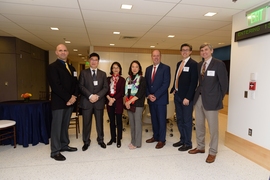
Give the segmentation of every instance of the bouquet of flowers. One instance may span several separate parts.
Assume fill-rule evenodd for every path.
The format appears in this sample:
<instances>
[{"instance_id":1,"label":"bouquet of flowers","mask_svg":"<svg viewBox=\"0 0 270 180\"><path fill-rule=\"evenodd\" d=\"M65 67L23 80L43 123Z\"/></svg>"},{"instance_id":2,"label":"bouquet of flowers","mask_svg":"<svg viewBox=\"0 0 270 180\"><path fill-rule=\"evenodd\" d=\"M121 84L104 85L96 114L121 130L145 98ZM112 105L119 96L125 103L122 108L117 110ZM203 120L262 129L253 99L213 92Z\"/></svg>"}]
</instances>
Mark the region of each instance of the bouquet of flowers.
<instances>
[{"instance_id":1,"label":"bouquet of flowers","mask_svg":"<svg viewBox=\"0 0 270 180\"><path fill-rule=\"evenodd\" d=\"M27 99L28 97L28 99L33 95L30 93L25 93L21 95L22 98Z\"/></svg>"}]
</instances>

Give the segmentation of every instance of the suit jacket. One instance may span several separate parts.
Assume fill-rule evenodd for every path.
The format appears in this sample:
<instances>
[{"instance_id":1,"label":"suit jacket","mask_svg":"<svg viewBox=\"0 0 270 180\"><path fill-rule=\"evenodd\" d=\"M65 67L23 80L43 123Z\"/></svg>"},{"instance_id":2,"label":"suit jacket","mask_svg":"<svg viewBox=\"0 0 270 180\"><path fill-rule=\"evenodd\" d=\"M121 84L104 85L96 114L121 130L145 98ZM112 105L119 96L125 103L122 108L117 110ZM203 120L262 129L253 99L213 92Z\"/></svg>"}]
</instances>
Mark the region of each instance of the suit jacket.
<instances>
[{"instance_id":1,"label":"suit jacket","mask_svg":"<svg viewBox=\"0 0 270 180\"><path fill-rule=\"evenodd\" d=\"M194 102L195 104L198 99L199 95L201 94L202 101L203 105L206 110L218 110L223 108L223 104L222 101L224 97L228 90L228 75L225 64L220 60L213 58L212 59L205 72L204 78L203 79L201 75L199 75L199 84L196 90L194 98ZM201 73L201 69L204 62L205 61L201 61L198 65L198 74L200 74Z\"/></svg>"},{"instance_id":2,"label":"suit jacket","mask_svg":"<svg viewBox=\"0 0 270 180\"><path fill-rule=\"evenodd\" d=\"M108 90L108 86L107 77L105 72L98 69L97 70L97 77L98 85L94 86L93 77L90 68L84 70L82 70L80 74L79 81L79 88L81 92L80 107L83 109L88 109L92 108L99 109L104 109L105 103L105 95L107 94ZM99 97L98 101L94 103L89 102L89 98L91 94L97 94Z\"/></svg>"},{"instance_id":3,"label":"suit jacket","mask_svg":"<svg viewBox=\"0 0 270 180\"><path fill-rule=\"evenodd\" d=\"M71 73L66 69L65 65L62 61L62 60L57 59L55 62L51 63L48 67L47 75L49 84L51 88L51 102L52 110L63 109L70 107L65 104L71 99L72 95L77 96L78 96L78 86L77 73L74 67L70 65L68 65L71 72Z\"/></svg>"},{"instance_id":4,"label":"suit jacket","mask_svg":"<svg viewBox=\"0 0 270 180\"><path fill-rule=\"evenodd\" d=\"M120 114L124 113L123 112L124 104L123 105L123 100L125 88L125 79L123 77L119 76L119 79L116 85L116 93L111 97L115 98L115 103L114 101L115 107L115 113ZM107 77L108 86L108 88L110 84L111 82L111 76L109 77ZM110 107L112 107L107 105L107 111L110 112L110 108ZM108 89L107 95L110 95L110 89L109 87ZM106 97L106 101L108 105L108 103L109 102Z\"/></svg>"},{"instance_id":5,"label":"suit jacket","mask_svg":"<svg viewBox=\"0 0 270 180\"><path fill-rule=\"evenodd\" d=\"M194 60L190 58L189 59L183 69L181 74L180 75L178 81L178 91L176 92L180 97L182 99L186 98L187 99L191 101L192 101L194 96L196 87L197 87L198 81L198 76L197 65L198 63ZM175 89L175 84L177 72L182 61L181 61L177 63L176 71L175 73L173 86L171 89L170 93L172 93Z\"/></svg>"},{"instance_id":6,"label":"suit jacket","mask_svg":"<svg viewBox=\"0 0 270 180\"><path fill-rule=\"evenodd\" d=\"M155 102L150 102L152 101L148 100L148 104L166 105L167 104L169 103L168 96L168 90L170 83L171 76L170 72L170 68L169 66L162 63L160 63L156 72L155 77L153 83L151 81L153 65L150 66L146 68L146 72L145 76L146 80L146 97L151 94L152 94L157 98Z\"/></svg>"}]
</instances>

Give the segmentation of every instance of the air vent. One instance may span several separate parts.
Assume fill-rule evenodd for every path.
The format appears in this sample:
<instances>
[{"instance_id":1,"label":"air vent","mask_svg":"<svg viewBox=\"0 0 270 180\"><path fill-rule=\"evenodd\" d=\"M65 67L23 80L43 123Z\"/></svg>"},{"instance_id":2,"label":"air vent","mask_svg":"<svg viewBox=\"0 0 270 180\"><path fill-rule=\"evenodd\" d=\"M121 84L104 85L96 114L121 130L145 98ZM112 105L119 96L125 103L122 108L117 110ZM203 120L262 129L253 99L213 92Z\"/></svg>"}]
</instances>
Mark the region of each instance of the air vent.
<instances>
[{"instance_id":1,"label":"air vent","mask_svg":"<svg viewBox=\"0 0 270 180\"><path fill-rule=\"evenodd\" d=\"M120 40L134 40L138 39L138 37L130 36L122 36L121 35Z\"/></svg>"}]
</instances>

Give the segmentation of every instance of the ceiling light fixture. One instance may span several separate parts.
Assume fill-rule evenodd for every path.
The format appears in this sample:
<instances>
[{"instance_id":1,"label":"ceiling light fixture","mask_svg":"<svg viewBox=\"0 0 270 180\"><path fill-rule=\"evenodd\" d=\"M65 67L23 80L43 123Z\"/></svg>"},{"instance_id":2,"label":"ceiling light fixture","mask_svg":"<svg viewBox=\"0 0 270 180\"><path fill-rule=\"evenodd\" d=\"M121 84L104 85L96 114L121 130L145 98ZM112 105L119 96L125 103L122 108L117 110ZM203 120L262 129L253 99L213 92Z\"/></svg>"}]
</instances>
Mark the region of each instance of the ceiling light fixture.
<instances>
[{"instance_id":1,"label":"ceiling light fixture","mask_svg":"<svg viewBox=\"0 0 270 180\"><path fill-rule=\"evenodd\" d=\"M60 30L56 27L51 27L51 30Z\"/></svg>"},{"instance_id":2,"label":"ceiling light fixture","mask_svg":"<svg viewBox=\"0 0 270 180\"><path fill-rule=\"evenodd\" d=\"M72 42L70 41L65 41L65 43L69 44L70 43Z\"/></svg>"},{"instance_id":3,"label":"ceiling light fixture","mask_svg":"<svg viewBox=\"0 0 270 180\"><path fill-rule=\"evenodd\" d=\"M210 17L216 15L218 13L213 12L209 12L204 15L205 16Z\"/></svg>"},{"instance_id":4,"label":"ceiling light fixture","mask_svg":"<svg viewBox=\"0 0 270 180\"><path fill-rule=\"evenodd\" d=\"M82 54L78 54L78 56L82 56Z\"/></svg>"},{"instance_id":5,"label":"ceiling light fixture","mask_svg":"<svg viewBox=\"0 0 270 180\"><path fill-rule=\"evenodd\" d=\"M74 52L77 52L79 50L77 49L73 49Z\"/></svg>"},{"instance_id":6,"label":"ceiling light fixture","mask_svg":"<svg viewBox=\"0 0 270 180\"><path fill-rule=\"evenodd\" d=\"M155 48L155 46L150 46L150 48Z\"/></svg>"},{"instance_id":7,"label":"ceiling light fixture","mask_svg":"<svg viewBox=\"0 0 270 180\"><path fill-rule=\"evenodd\" d=\"M110 46L114 46L116 44L110 44Z\"/></svg>"},{"instance_id":8,"label":"ceiling light fixture","mask_svg":"<svg viewBox=\"0 0 270 180\"><path fill-rule=\"evenodd\" d=\"M113 34L120 34L120 32L113 32Z\"/></svg>"},{"instance_id":9,"label":"ceiling light fixture","mask_svg":"<svg viewBox=\"0 0 270 180\"><path fill-rule=\"evenodd\" d=\"M169 38L174 38L176 36L174 35L168 35Z\"/></svg>"},{"instance_id":10,"label":"ceiling light fixture","mask_svg":"<svg viewBox=\"0 0 270 180\"><path fill-rule=\"evenodd\" d=\"M121 9L125 9L128 10L132 9L132 5L122 4L121 7Z\"/></svg>"}]
</instances>

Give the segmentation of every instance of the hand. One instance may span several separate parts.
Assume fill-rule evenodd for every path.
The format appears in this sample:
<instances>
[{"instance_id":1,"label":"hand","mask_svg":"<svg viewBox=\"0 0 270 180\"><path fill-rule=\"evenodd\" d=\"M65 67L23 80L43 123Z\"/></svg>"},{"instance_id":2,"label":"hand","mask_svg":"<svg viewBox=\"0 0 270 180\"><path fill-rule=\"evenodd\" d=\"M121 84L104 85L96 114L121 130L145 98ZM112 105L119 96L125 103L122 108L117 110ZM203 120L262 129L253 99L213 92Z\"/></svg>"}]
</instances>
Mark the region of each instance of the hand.
<instances>
[{"instance_id":1,"label":"hand","mask_svg":"<svg viewBox=\"0 0 270 180\"><path fill-rule=\"evenodd\" d=\"M89 100L91 103L96 103L94 102L98 101L99 97L98 95L94 94L93 94Z\"/></svg>"},{"instance_id":2,"label":"hand","mask_svg":"<svg viewBox=\"0 0 270 180\"><path fill-rule=\"evenodd\" d=\"M125 105L127 109L130 109L130 104L128 100L126 103L125 101Z\"/></svg>"},{"instance_id":3,"label":"hand","mask_svg":"<svg viewBox=\"0 0 270 180\"><path fill-rule=\"evenodd\" d=\"M75 103L76 101L77 96L76 98L76 96L72 95L68 102L67 101L66 105L69 106Z\"/></svg>"},{"instance_id":4,"label":"hand","mask_svg":"<svg viewBox=\"0 0 270 180\"><path fill-rule=\"evenodd\" d=\"M183 101L183 105L188 106L189 104L189 100L185 98Z\"/></svg>"},{"instance_id":5,"label":"hand","mask_svg":"<svg viewBox=\"0 0 270 180\"><path fill-rule=\"evenodd\" d=\"M153 102L157 99L156 98L154 95L150 94L149 96L148 94L148 99L152 102Z\"/></svg>"}]
</instances>

